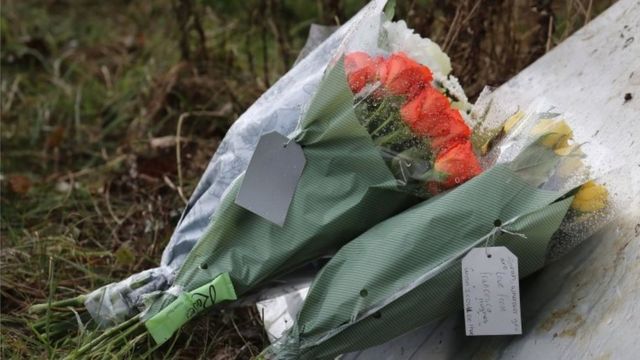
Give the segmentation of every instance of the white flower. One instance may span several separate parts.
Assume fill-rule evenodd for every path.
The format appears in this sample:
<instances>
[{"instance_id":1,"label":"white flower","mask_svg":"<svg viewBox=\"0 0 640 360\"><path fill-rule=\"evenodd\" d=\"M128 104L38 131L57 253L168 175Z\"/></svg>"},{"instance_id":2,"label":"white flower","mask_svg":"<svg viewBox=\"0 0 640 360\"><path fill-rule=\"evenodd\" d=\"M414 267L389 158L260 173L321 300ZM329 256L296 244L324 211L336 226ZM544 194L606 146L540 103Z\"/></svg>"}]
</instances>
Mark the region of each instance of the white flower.
<instances>
[{"instance_id":1,"label":"white flower","mask_svg":"<svg viewBox=\"0 0 640 360\"><path fill-rule=\"evenodd\" d=\"M434 74L440 74L446 77L452 70L450 59L441 49L436 43L427 38L423 38L408 27L405 21L401 20L396 22L387 21L382 25L386 31L390 50L392 52L403 52L411 58L420 63L430 68Z\"/></svg>"},{"instance_id":2,"label":"white flower","mask_svg":"<svg viewBox=\"0 0 640 360\"><path fill-rule=\"evenodd\" d=\"M450 74L452 68L450 59L437 44L427 38L423 38L408 27L405 21L401 20L397 22L386 21L383 26L386 32L386 39L388 42L388 50L392 52L402 52L414 60L430 68L434 77L434 82L439 87L441 86L451 97L457 99L451 105L458 109L468 124L470 120L467 113L472 107L464 91L457 78Z\"/></svg>"},{"instance_id":3,"label":"white flower","mask_svg":"<svg viewBox=\"0 0 640 360\"><path fill-rule=\"evenodd\" d=\"M460 84L458 79L452 75L444 76L435 72L434 79L438 82L442 84L443 88L447 89L450 95L451 95L457 99L461 106L461 109L467 111L470 107L469 102L464 90Z\"/></svg>"}]
</instances>

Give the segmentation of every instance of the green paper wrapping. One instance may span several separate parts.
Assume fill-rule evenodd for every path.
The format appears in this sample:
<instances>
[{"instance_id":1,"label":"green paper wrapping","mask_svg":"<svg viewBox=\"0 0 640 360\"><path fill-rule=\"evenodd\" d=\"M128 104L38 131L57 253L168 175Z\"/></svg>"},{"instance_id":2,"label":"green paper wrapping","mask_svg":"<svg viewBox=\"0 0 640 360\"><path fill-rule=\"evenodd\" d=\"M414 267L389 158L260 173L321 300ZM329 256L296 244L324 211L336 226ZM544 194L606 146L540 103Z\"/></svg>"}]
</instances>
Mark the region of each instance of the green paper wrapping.
<instances>
[{"instance_id":1,"label":"green paper wrapping","mask_svg":"<svg viewBox=\"0 0 640 360\"><path fill-rule=\"evenodd\" d=\"M191 252L176 277L174 285L188 291L199 287L221 274L228 273L239 297L263 283L321 256L333 252L377 223L417 203L419 199L398 189L397 182L365 128L358 121L353 110L353 96L347 85L341 60L325 76L300 125L300 131L295 139L303 148L306 164L282 228L233 203L242 179L236 181L224 198L206 233ZM144 320L151 319L175 300L176 296L169 290L153 303L145 315Z\"/></svg>"},{"instance_id":2,"label":"green paper wrapping","mask_svg":"<svg viewBox=\"0 0 640 360\"><path fill-rule=\"evenodd\" d=\"M460 268L461 257L474 246L483 246L486 240L508 248L519 258L519 273L522 278L544 266L548 243L564 217L572 201L572 197L561 198L566 194L538 189L526 181L530 179L523 176L522 162L515 160L511 166L499 165L446 194L433 198L379 224L344 246L321 271L313 283L296 323L288 335L265 352L267 358L290 359L327 359L343 353L367 348L384 342L463 307ZM526 240L516 235L503 233L492 239L487 236L494 231L494 222L501 219L504 229L512 233L525 234ZM548 166L541 162L539 167L528 168L529 172L547 172ZM540 152L546 151L534 144Z\"/></svg>"}]
</instances>

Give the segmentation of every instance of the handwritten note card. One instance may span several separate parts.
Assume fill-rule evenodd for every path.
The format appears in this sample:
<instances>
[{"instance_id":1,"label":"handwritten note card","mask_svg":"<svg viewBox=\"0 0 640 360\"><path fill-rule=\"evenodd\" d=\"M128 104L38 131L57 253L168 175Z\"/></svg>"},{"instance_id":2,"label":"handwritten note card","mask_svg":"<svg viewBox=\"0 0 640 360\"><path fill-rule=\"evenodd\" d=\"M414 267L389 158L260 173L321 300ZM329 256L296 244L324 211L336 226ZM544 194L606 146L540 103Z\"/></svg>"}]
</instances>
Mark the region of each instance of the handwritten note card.
<instances>
[{"instance_id":1,"label":"handwritten note card","mask_svg":"<svg viewBox=\"0 0 640 360\"><path fill-rule=\"evenodd\" d=\"M473 248L462 260L462 275L466 336L495 335L513 335L522 333L518 268L517 257L505 247Z\"/></svg>"}]
</instances>

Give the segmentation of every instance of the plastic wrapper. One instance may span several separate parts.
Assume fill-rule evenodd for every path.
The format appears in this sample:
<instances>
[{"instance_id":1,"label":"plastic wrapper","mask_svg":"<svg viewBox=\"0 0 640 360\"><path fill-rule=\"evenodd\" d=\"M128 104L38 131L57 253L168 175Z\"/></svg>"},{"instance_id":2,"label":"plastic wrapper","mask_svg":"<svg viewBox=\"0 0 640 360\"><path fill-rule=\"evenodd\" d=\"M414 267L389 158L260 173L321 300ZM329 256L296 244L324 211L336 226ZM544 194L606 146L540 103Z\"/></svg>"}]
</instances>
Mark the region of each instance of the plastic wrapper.
<instances>
[{"instance_id":1,"label":"plastic wrapper","mask_svg":"<svg viewBox=\"0 0 640 360\"><path fill-rule=\"evenodd\" d=\"M89 294L84 302L85 307L90 314L101 314L96 319L99 325L105 327L114 325L123 322L136 314L139 310L139 306L144 303L144 299L148 294L161 289L167 288L173 281L174 273L169 267L160 267L151 269L135 274L124 280L119 282L110 284L95 291Z\"/></svg>"},{"instance_id":2,"label":"plastic wrapper","mask_svg":"<svg viewBox=\"0 0 640 360\"><path fill-rule=\"evenodd\" d=\"M362 349L379 344L463 308L460 259L472 248L492 245L506 246L518 257L520 277L527 276L568 251L614 217L619 204L601 181L614 173L595 174L590 171L580 144L572 143L572 130L560 114L534 107L529 113L517 112L493 132L496 142L486 148L484 163L487 169L484 173L447 193L421 203L379 224L344 246L325 266L314 280L293 328L262 355L267 358L331 358L343 353Z\"/></svg>"},{"instance_id":3,"label":"plastic wrapper","mask_svg":"<svg viewBox=\"0 0 640 360\"><path fill-rule=\"evenodd\" d=\"M445 95L446 90L438 87L431 70L408 56L402 51L394 52L387 56L381 55L376 56L360 51L345 54L345 68L350 89L356 94L354 101L355 112L360 123L367 131L396 179L400 189L424 198L460 184L479 173L481 169L471 145L471 129L464 121L460 111L452 105L452 100Z\"/></svg>"},{"instance_id":4,"label":"plastic wrapper","mask_svg":"<svg viewBox=\"0 0 640 360\"><path fill-rule=\"evenodd\" d=\"M620 188L626 181L624 161L620 161L609 149L597 143L589 142L577 142L573 135L573 129L580 125L581 120L570 113L562 112L541 98L526 109L510 114L496 108L493 117L481 119L477 118L475 124L475 134L494 134L494 138L478 146L486 152L481 158L482 167L489 167L496 163L508 162L518 156L526 146L530 145L531 139L546 132L554 133L546 142L547 146L555 142L554 147L555 161L548 166L554 166L550 177L535 184L540 188L553 191L566 192L586 184L584 191L577 195L576 201L570 208L559 229L550 241L547 260L556 260L615 218L619 209L624 208L630 200L617 192L610 193L607 188ZM491 104L483 104L481 99L474 111L484 113ZM609 159L606 166L599 165L597 172L592 168L591 163L603 164L602 159ZM502 126L496 126L498 119L507 119Z\"/></svg>"}]
</instances>

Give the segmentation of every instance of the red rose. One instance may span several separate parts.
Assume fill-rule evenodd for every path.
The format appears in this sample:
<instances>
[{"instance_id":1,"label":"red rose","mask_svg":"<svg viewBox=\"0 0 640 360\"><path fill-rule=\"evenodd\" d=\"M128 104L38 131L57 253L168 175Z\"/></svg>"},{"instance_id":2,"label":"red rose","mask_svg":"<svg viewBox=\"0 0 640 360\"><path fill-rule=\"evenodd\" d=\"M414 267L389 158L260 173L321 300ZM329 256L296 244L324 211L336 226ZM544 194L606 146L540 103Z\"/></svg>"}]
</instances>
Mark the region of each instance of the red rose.
<instances>
[{"instance_id":1,"label":"red rose","mask_svg":"<svg viewBox=\"0 0 640 360\"><path fill-rule=\"evenodd\" d=\"M360 92L365 85L372 82L376 79L379 60L373 59L367 54L363 52L353 52L345 55L344 66L348 83L351 90L354 94Z\"/></svg>"},{"instance_id":2,"label":"red rose","mask_svg":"<svg viewBox=\"0 0 640 360\"><path fill-rule=\"evenodd\" d=\"M384 64L386 66L380 66L378 70L378 76L385 87L390 92L397 95L405 95L411 98L418 94L424 88L429 87L433 77L431 71L427 67L420 64L407 57L404 53L399 52L391 55Z\"/></svg>"},{"instance_id":3,"label":"red rose","mask_svg":"<svg viewBox=\"0 0 640 360\"><path fill-rule=\"evenodd\" d=\"M448 99L434 88L428 87L421 92L413 99L404 104L400 110L401 117L412 130L419 135L432 137L439 134L438 126L441 125L443 115L450 106Z\"/></svg>"},{"instance_id":4,"label":"red rose","mask_svg":"<svg viewBox=\"0 0 640 360\"><path fill-rule=\"evenodd\" d=\"M472 149L472 145L469 141L465 141L455 144L439 154L436 158L434 166L435 171L445 176L444 179L438 182L439 187L443 189L450 188L463 183L482 172L480 165Z\"/></svg>"},{"instance_id":5,"label":"red rose","mask_svg":"<svg viewBox=\"0 0 640 360\"><path fill-rule=\"evenodd\" d=\"M431 137L431 148L437 153L446 149L452 145L459 142L468 141L471 136L471 130L467 124L464 121L458 110L454 108L449 108L446 112L441 115L441 126L438 128L439 132Z\"/></svg>"},{"instance_id":6,"label":"red rose","mask_svg":"<svg viewBox=\"0 0 640 360\"><path fill-rule=\"evenodd\" d=\"M400 109L401 117L414 133L423 136L429 137L431 141L431 146L434 151L438 152L446 147L452 142L462 140L467 140L471 135L471 130L466 124L457 109L452 108L447 97L434 88L429 87L424 89L413 99L408 102Z\"/></svg>"}]
</instances>

